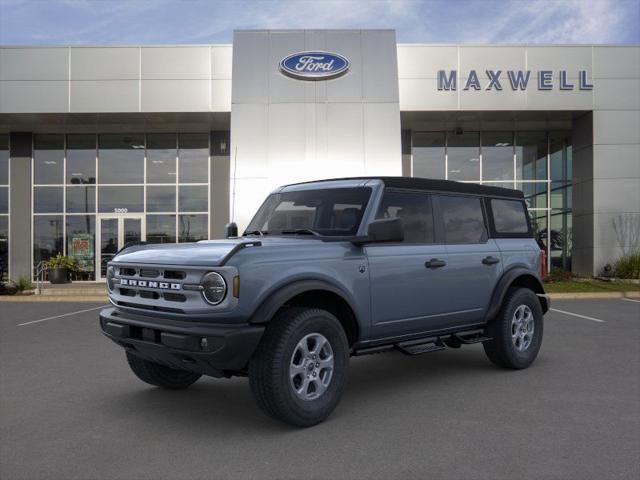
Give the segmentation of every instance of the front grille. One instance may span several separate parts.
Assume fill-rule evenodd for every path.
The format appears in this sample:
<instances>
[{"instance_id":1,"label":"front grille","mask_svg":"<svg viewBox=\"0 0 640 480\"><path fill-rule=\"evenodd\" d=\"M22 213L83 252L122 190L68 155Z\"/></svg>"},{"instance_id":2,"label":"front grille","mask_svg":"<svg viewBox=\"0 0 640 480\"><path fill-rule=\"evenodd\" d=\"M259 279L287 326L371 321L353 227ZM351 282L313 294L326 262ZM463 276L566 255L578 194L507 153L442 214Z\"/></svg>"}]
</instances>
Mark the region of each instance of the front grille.
<instances>
[{"instance_id":1,"label":"front grille","mask_svg":"<svg viewBox=\"0 0 640 480\"><path fill-rule=\"evenodd\" d=\"M155 278L160 276L160 271L155 269L140 269L140 276L146 278Z\"/></svg>"},{"instance_id":2,"label":"front grille","mask_svg":"<svg viewBox=\"0 0 640 480\"><path fill-rule=\"evenodd\" d=\"M168 301L177 302L185 302L186 300L186 296L182 294L165 292L163 295L164 299Z\"/></svg>"},{"instance_id":3,"label":"front grille","mask_svg":"<svg viewBox=\"0 0 640 480\"><path fill-rule=\"evenodd\" d=\"M183 271L169 270L165 270L163 275L165 279L172 279L181 280L185 278L187 274Z\"/></svg>"}]
</instances>

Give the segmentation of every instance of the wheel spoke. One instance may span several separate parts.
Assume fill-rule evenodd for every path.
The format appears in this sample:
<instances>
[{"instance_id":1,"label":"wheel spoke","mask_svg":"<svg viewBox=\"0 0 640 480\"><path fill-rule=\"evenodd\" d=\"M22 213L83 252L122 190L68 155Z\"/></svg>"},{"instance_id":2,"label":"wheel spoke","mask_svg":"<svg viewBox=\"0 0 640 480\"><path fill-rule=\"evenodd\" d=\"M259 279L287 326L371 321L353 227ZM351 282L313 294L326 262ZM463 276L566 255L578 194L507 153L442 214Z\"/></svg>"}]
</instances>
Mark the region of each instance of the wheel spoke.
<instances>
[{"instance_id":1,"label":"wheel spoke","mask_svg":"<svg viewBox=\"0 0 640 480\"><path fill-rule=\"evenodd\" d=\"M334 364L333 350L328 340L321 333L312 333L303 337L297 344L290 361L289 370L291 386L298 398L308 401L317 399L327 390L330 385L333 374Z\"/></svg>"}]
</instances>

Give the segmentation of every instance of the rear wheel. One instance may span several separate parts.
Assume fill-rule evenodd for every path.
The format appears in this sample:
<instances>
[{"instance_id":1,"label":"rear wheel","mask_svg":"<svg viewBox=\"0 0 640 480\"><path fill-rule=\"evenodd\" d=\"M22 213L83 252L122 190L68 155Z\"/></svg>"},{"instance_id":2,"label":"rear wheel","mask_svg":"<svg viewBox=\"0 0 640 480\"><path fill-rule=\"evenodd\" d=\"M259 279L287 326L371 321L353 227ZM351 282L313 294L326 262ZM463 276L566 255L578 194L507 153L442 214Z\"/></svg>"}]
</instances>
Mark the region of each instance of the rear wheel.
<instances>
[{"instance_id":1,"label":"rear wheel","mask_svg":"<svg viewBox=\"0 0 640 480\"><path fill-rule=\"evenodd\" d=\"M346 380L349 357L349 345L344 331L338 320L330 313L320 309L300 308L289 308L280 312L268 325L264 336L249 365L249 378L252 391L260 408L272 418L297 426L307 427L319 423L328 417L339 402Z\"/></svg>"},{"instance_id":2,"label":"rear wheel","mask_svg":"<svg viewBox=\"0 0 640 480\"><path fill-rule=\"evenodd\" d=\"M141 380L149 384L163 388L176 390L187 388L201 377L202 375L187 371L174 369L152 362L146 360L136 356L127 351L126 355L129 366L136 376Z\"/></svg>"},{"instance_id":3,"label":"rear wheel","mask_svg":"<svg viewBox=\"0 0 640 480\"><path fill-rule=\"evenodd\" d=\"M527 368L536 358L542 343L543 325L543 313L539 300L533 291L525 288L513 288L508 291L499 314L488 325L486 331L491 340L483 343L484 349L489 359L495 364L502 367L516 369Z\"/></svg>"}]
</instances>

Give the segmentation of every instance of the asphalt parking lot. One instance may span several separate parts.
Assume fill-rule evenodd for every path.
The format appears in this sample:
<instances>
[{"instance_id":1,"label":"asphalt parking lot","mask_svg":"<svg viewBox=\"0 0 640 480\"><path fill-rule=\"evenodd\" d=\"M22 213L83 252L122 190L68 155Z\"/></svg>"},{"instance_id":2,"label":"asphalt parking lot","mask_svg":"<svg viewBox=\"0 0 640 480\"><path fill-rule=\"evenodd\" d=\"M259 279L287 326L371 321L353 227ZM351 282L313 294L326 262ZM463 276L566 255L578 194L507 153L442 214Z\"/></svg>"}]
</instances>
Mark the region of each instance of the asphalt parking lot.
<instances>
[{"instance_id":1,"label":"asphalt parking lot","mask_svg":"<svg viewBox=\"0 0 640 480\"><path fill-rule=\"evenodd\" d=\"M352 359L348 389L339 407L326 423L304 430L281 425L263 416L253 401L246 379L222 380L203 378L185 392L164 391L139 382L128 369L122 350L101 335L97 322L97 305L65 303L0 303L0 479L234 479L239 478L318 479L367 478L430 479L587 479L640 478L640 302L635 299L554 301L554 310L546 316L544 343L537 361L528 371L503 371L489 364L480 345L411 357L390 353Z\"/></svg>"}]
</instances>

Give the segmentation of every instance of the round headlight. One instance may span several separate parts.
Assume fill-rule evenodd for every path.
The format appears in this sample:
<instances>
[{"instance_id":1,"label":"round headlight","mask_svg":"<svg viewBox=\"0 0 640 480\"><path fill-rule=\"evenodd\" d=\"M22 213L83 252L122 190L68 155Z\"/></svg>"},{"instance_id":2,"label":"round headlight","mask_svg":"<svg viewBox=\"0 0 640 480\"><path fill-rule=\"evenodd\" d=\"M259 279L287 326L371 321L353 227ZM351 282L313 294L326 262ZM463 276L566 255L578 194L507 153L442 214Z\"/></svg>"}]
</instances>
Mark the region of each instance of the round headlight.
<instances>
[{"instance_id":1,"label":"round headlight","mask_svg":"<svg viewBox=\"0 0 640 480\"><path fill-rule=\"evenodd\" d=\"M106 276L107 288L109 292L113 292L114 282L115 270L113 266L109 266L107 269Z\"/></svg>"},{"instance_id":2,"label":"round headlight","mask_svg":"<svg viewBox=\"0 0 640 480\"><path fill-rule=\"evenodd\" d=\"M223 277L219 274L215 272L209 272L203 277L202 284L203 289L202 292L204 298L209 304L216 305L222 302L226 296L227 286Z\"/></svg>"}]
</instances>

